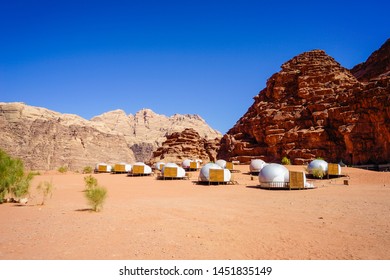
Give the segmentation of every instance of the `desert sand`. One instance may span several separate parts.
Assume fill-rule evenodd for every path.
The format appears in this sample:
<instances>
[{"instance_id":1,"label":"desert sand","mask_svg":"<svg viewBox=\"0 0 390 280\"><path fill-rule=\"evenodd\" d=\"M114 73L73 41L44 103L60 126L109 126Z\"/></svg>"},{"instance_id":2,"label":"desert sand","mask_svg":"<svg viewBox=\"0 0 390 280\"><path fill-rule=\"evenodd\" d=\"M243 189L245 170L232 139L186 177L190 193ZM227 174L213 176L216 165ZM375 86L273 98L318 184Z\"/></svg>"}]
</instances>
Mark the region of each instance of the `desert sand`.
<instances>
[{"instance_id":1,"label":"desert sand","mask_svg":"<svg viewBox=\"0 0 390 280\"><path fill-rule=\"evenodd\" d=\"M246 165L236 167L242 172L234 173L234 180L238 181L238 185L203 186L195 184L199 172L192 172L190 180L158 180L154 177L128 177L124 174L94 174L100 184L108 188L108 197L101 212L91 212L84 195L84 174L47 172L34 178L30 200L26 205L7 203L0 205L0 259L9 260L92 259L121 259L206 260L295 259L299 260L322 259L367 259L390 259L390 172L376 172L344 167L341 172L349 176L349 185L343 185L345 178L313 181L317 189L303 190L266 190L258 188L258 180L247 173L249 169ZM42 198L35 192L35 186L41 181L52 181L55 187L52 198L48 199L44 206L39 206ZM289 168L303 170L303 166L290 166Z\"/></svg>"}]
</instances>

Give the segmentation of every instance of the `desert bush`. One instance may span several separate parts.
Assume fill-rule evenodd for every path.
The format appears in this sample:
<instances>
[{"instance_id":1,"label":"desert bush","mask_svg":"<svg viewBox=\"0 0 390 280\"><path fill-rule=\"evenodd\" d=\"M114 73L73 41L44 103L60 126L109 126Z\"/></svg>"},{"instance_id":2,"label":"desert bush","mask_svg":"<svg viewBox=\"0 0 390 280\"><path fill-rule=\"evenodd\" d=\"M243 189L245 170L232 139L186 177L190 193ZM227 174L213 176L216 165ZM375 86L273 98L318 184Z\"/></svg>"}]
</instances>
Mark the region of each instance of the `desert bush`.
<instances>
[{"instance_id":1,"label":"desert bush","mask_svg":"<svg viewBox=\"0 0 390 280\"><path fill-rule=\"evenodd\" d=\"M38 184L36 188L38 192L40 192L42 195L42 201L40 205L44 205L46 201L49 196L52 197L52 193L54 188L54 186L52 182L44 181Z\"/></svg>"},{"instance_id":2,"label":"desert bush","mask_svg":"<svg viewBox=\"0 0 390 280\"><path fill-rule=\"evenodd\" d=\"M285 156L286 157L283 157L281 161L282 165L290 165L291 163L290 159Z\"/></svg>"},{"instance_id":3,"label":"desert bush","mask_svg":"<svg viewBox=\"0 0 390 280\"><path fill-rule=\"evenodd\" d=\"M93 168L90 166L86 166L85 168L84 166L83 173L85 174L89 174L93 173Z\"/></svg>"},{"instance_id":4,"label":"desert bush","mask_svg":"<svg viewBox=\"0 0 390 280\"><path fill-rule=\"evenodd\" d=\"M89 189L85 192L86 199L87 197L88 202L91 206L93 211L97 212L101 210L107 196L107 191L104 187L98 186L96 186Z\"/></svg>"},{"instance_id":5,"label":"desert bush","mask_svg":"<svg viewBox=\"0 0 390 280\"><path fill-rule=\"evenodd\" d=\"M85 187L86 185L86 190L89 190L93 188L98 186L98 182L96 178L91 175L84 177Z\"/></svg>"},{"instance_id":6,"label":"desert bush","mask_svg":"<svg viewBox=\"0 0 390 280\"><path fill-rule=\"evenodd\" d=\"M24 168L23 162L19 159L15 159L9 156L7 153L0 149L0 203L2 203L7 195L11 195L15 198L20 198L28 194L31 181L33 177L33 173L25 173Z\"/></svg>"},{"instance_id":7,"label":"desert bush","mask_svg":"<svg viewBox=\"0 0 390 280\"><path fill-rule=\"evenodd\" d=\"M68 172L68 167L66 166L62 166L58 168L57 171L61 173L65 173Z\"/></svg>"},{"instance_id":8,"label":"desert bush","mask_svg":"<svg viewBox=\"0 0 390 280\"><path fill-rule=\"evenodd\" d=\"M312 172L313 177L321 179L326 175L326 173L323 169L319 168L314 168L313 170L312 168L311 174Z\"/></svg>"}]
</instances>

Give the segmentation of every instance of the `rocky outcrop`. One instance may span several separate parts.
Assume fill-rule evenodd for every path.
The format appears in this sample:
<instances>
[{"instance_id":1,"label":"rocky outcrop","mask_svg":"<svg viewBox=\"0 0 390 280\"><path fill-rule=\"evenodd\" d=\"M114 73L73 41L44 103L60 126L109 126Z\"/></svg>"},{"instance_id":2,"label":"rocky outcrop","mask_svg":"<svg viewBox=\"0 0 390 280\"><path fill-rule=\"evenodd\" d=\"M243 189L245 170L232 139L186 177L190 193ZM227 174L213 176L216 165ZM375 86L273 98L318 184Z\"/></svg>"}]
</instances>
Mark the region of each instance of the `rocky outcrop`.
<instances>
[{"instance_id":1,"label":"rocky outcrop","mask_svg":"<svg viewBox=\"0 0 390 280\"><path fill-rule=\"evenodd\" d=\"M127 116L124 111L118 110L106 113L89 121L75 115L62 114L42 108L29 106L22 103L0 103L0 148L4 150L11 155L23 159L26 167L30 169L38 169L43 170L56 169L61 166L67 166L72 170L79 170L86 166L92 166L99 162L106 162L110 163L123 162L147 161L151 158L153 151L165 141L167 135L177 130L182 131L184 127L195 127L198 132L206 138L220 136L218 132L210 128L201 117L194 115L175 115L171 117L156 114L150 110L145 109L134 115Z\"/></svg>"},{"instance_id":2,"label":"rocky outcrop","mask_svg":"<svg viewBox=\"0 0 390 280\"><path fill-rule=\"evenodd\" d=\"M98 123L106 126L112 130L123 134L126 140L128 145L134 153L138 161L147 161L152 157L152 153L167 139L167 136L175 132L180 132L187 128L191 128L198 132L201 137L207 139L213 139L222 137L221 133L213 129L198 115L184 115L176 114L170 117L158 114L149 109L142 109L134 115L126 115L124 111L118 110L106 113L91 119L92 122Z\"/></svg>"},{"instance_id":3,"label":"rocky outcrop","mask_svg":"<svg viewBox=\"0 0 390 280\"><path fill-rule=\"evenodd\" d=\"M210 139L206 139L200 136L198 132L193 129L186 129L181 132L176 132L168 136L166 141L153 153L153 157L150 163L154 163L160 161L181 163L185 159L200 159L205 162L214 161L216 160L217 151L219 147L220 138Z\"/></svg>"},{"instance_id":4,"label":"rocky outcrop","mask_svg":"<svg viewBox=\"0 0 390 280\"><path fill-rule=\"evenodd\" d=\"M129 162L134 160L134 155L128 147L123 135L118 133L114 133L102 125L97 124L93 126L86 120L74 115L62 114L58 113L42 108L27 106L21 103L0 103L0 147L13 156L23 159L25 166L30 169L39 170L45 170L56 169L62 166L66 166L72 170L79 170L86 166L93 166L97 163L103 161L113 162L122 161Z\"/></svg>"},{"instance_id":5,"label":"rocky outcrop","mask_svg":"<svg viewBox=\"0 0 390 280\"><path fill-rule=\"evenodd\" d=\"M379 78L390 75L390 38L382 46L380 49L372 53L366 61L357 65L351 69L351 72L359 81L366 82L370 81L372 79Z\"/></svg>"},{"instance_id":6,"label":"rocky outcrop","mask_svg":"<svg viewBox=\"0 0 390 280\"><path fill-rule=\"evenodd\" d=\"M261 158L269 162L280 162L281 158L286 156L296 164L305 164L316 157L322 157L329 161L336 162L342 160L348 164L378 163L390 161L390 88L389 77L380 72L380 78L367 71L365 77L374 77L368 82L363 83L357 80L350 72L321 50L315 50L298 55L281 66L282 70L271 77L267 82L267 86L256 96L253 104L246 113L227 134L223 137L218 157L244 162L248 162L251 158ZM383 61L380 57L376 61Z\"/></svg>"}]
</instances>

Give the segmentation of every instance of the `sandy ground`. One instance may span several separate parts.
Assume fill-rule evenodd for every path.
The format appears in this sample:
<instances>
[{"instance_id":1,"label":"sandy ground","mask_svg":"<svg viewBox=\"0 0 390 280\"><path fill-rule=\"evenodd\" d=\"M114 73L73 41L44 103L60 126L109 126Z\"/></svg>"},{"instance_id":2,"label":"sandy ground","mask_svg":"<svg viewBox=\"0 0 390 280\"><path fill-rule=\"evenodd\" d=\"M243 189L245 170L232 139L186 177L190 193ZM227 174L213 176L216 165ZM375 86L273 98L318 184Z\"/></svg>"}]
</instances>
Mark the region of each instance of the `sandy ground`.
<instances>
[{"instance_id":1,"label":"sandy ground","mask_svg":"<svg viewBox=\"0 0 390 280\"><path fill-rule=\"evenodd\" d=\"M343 179L314 181L316 190L275 191L256 188L258 180L247 173L249 166L237 166L241 173L234 173L234 178L240 185L201 186L194 183L199 173L194 171L190 180L162 181L152 177L128 177L124 175L96 174L99 183L108 189L108 197L103 210L98 213L90 211L83 192L84 187L83 174L59 174L51 172L35 177L32 187L32 197L27 205L8 203L0 205L0 259L92 259L165 259L201 259L205 260L220 259L226 260L251 259L390 259L390 173L369 171L344 167L342 173L350 176L349 185L343 185ZM42 199L34 191L37 183L51 180L55 187L52 198L43 206L38 206ZM305 168L293 165L293 169L303 170Z\"/></svg>"}]
</instances>

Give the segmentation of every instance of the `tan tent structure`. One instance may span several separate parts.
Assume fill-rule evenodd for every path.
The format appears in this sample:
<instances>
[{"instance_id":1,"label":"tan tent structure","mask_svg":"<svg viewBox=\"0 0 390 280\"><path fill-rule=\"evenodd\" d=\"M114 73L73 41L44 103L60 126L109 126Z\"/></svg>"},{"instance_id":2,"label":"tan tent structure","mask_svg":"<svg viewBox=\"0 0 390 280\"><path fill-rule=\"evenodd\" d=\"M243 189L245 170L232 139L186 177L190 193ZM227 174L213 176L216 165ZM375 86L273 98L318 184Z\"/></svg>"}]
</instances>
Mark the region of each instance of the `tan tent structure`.
<instances>
[{"instance_id":1,"label":"tan tent structure","mask_svg":"<svg viewBox=\"0 0 390 280\"><path fill-rule=\"evenodd\" d=\"M113 170L112 169L111 165L109 165L105 163L97 163L95 169L95 173L109 173Z\"/></svg>"},{"instance_id":2,"label":"tan tent structure","mask_svg":"<svg viewBox=\"0 0 390 280\"><path fill-rule=\"evenodd\" d=\"M133 165L131 172L128 173L128 176L147 176L152 174L152 170L151 167L142 162L138 162Z\"/></svg>"}]
</instances>

